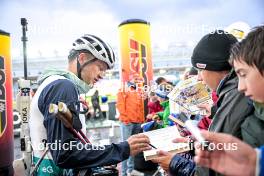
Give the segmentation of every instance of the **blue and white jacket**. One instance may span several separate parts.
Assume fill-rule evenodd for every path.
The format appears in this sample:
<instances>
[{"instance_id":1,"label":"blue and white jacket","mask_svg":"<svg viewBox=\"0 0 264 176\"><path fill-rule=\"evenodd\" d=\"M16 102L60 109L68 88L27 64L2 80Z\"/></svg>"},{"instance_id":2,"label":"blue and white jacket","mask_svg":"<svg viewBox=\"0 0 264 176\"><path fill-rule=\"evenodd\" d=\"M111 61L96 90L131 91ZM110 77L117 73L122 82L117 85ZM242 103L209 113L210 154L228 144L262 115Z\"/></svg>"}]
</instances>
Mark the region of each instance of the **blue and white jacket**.
<instances>
[{"instance_id":1,"label":"blue and white jacket","mask_svg":"<svg viewBox=\"0 0 264 176\"><path fill-rule=\"evenodd\" d=\"M73 126L77 129L85 128L85 124L81 117L79 117L79 111L75 107L75 103L78 102L79 96L79 92L75 84L71 80L59 75L53 75L46 78L41 84L32 100L31 104L29 125L30 127L30 135L33 148L33 161L36 162L40 158L44 151L40 147L45 139L48 144L54 143L69 144L70 142L79 143L80 141L64 126L62 122L49 113L49 106L52 102L56 104L60 101L67 104L73 115ZM111 144L99 149L89 144L87 148L83 148L82 150L78 150L76 145L69 150L64 150L63 148L51 149L51 147L48 154L44 159L44 164L48 161L52 161L51 165L43 169L39 168L38 175L47 175L48 169L50 175L66 175L59 172L54 172L60 168L78 170L89 169L95 167L116 164L128 158L129 157L130 149L127 141L117 144ZM58 168L54 168L55 164Z\"/></svg>"}]
</instances>

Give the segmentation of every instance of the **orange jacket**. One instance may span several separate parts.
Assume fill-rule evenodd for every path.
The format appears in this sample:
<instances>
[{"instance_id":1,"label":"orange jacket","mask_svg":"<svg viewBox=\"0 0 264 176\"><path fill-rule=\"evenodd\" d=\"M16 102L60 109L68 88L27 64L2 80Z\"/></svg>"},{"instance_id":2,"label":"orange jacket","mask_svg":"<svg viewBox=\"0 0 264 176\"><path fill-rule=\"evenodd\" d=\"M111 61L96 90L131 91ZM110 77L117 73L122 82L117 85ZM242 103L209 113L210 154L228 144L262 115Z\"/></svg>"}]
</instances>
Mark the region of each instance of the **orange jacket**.
<instances>
[{"instance_id":1,"label":"orange jacket","mask_svg":"<svg viewBox=\"0 0 264 176\"><path fill-rule=\"evenodd\" d=\"M127 90L127 91L120 89L117 95L117 102L116 106L120 114L119 119L122 122L126 124L131 123L143 123L144 121L144 101L142 97L139 93L132 89L129 89L132 91Z\"/></svg>"}]
</instances>

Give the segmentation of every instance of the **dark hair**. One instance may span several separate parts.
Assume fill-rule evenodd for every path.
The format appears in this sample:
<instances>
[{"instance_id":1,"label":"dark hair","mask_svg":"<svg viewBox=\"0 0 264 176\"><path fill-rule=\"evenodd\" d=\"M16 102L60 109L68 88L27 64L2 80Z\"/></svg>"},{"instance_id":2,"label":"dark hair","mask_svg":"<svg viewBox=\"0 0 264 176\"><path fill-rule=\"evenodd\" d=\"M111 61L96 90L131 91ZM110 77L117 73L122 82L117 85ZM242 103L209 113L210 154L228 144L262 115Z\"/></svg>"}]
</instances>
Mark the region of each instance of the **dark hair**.
<instances>
[{"instance_id":1,"label":"dark hair","mask_svg":"<svg viewBox=\"0 0 264 176\"><path fill-rule=\"evenodd\" d=\"M253 29L247 36L247 37L240 42L233 45L232 50L231 48L230 63L233 65L234 60L243 61L249 65L250 66L255 66L262 75L264 75L264 26L262 25L263 26L258 26L254 28Z\"/></svg>"},{"instance_id":2,"label":"dark hair","mask_svg":"<svg viewBox=\"0 0 264 176\"><path fill-rule=\"evenodd\" d=\"M154 91L150 91L149 96L155 96L156 95Z\"/></svg>"},{"instance_id":3,"label":"dark hair","mask_svg":"<svg viewBox=\"0 0 264 176\"><path fill-rule=\"evenodd\" d=\"M167 80L163 77L158 77L155 82L159 85L163 82L167 82Z\"/></svg>"},{"instance_id":4,"label":"dark hair","mask_svg":"<svg viewBox=\"0 0 264 176\"><path fill-rule=\"evenodd\" d=\"M68 62L70 62L74 60L78 57L80 53L84 53L91 54L92 56L91 52L90 52L86 50L77 50L74 49L70 50L70 52L68 56Z\"/></svg>"},{"instance_id":5,"label":"dark hair","mask_svg":"<svg viewBox=\"0 0 264 176\"><path fill-rule=\"evenodd\" d=\"M68 57L68 61L70 62L77 58L77 57L79 54L80 53L76 50L72 49L69 54Z\"/></svg>"}]
</instances>

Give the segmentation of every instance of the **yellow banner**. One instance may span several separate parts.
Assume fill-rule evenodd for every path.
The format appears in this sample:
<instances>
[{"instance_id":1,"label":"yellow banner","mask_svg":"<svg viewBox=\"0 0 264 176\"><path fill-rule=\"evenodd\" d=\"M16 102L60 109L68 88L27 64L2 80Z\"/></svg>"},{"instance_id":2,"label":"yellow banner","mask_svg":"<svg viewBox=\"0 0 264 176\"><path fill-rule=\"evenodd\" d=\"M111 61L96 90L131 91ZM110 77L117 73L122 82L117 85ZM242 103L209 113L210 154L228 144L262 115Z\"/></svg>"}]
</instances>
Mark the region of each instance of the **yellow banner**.
<instances>
[{"instance_id":1,"label":"yellow banner","mask_svg":"<svg viewBox=\"0 0 264 176\"><path fill-rule=\"evenodd\" d=\"M0 112L1 116L0 120L0 157L0 168L12 165L13 159L13 120L12 97L12 75L11 68L10 45L10 38L9 34L5 32L0 30L0 93L1 91L0 98Z\"/></svg>"},{"instance_id":2,"label":"yellow banner","mask_svg":"<svg viewBox=\"0 0 264 176\"><path fill-rule=\"evenodd\" d=\"M119 25L120 55L120 61L121 67L120 74L122 82L128 81L130 75L137 73L144 79L144 84L148 86L150 82L153 78L152 57L151 48L150 29L150 25L148 22L141 20L127 20Z\"/></svg>"}]
</instances>

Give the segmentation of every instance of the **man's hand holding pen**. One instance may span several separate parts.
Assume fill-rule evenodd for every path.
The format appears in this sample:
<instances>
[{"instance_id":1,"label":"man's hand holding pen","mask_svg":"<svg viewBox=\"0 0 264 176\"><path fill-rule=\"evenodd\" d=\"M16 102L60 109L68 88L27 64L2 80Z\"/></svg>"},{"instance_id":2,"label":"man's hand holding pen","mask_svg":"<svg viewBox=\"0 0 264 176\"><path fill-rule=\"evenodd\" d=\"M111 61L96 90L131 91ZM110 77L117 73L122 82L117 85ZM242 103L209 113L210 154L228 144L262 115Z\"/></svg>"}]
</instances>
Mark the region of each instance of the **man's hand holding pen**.
<instances>
[{"instance_id":1,"label":"man's hand holding pen","mask_svg":"<svg viewBox=\"0 0 264 176\"><path fill-rule=\"evenodd\" d=\"M142 134L138 134L134 135L131 135L133 136L129 137L127 141L130 147L130 155L133 156L134 156L139 153L146 150L150 150L151 148L149 139L146 135Z\"/></svg>"}]
</instances>

